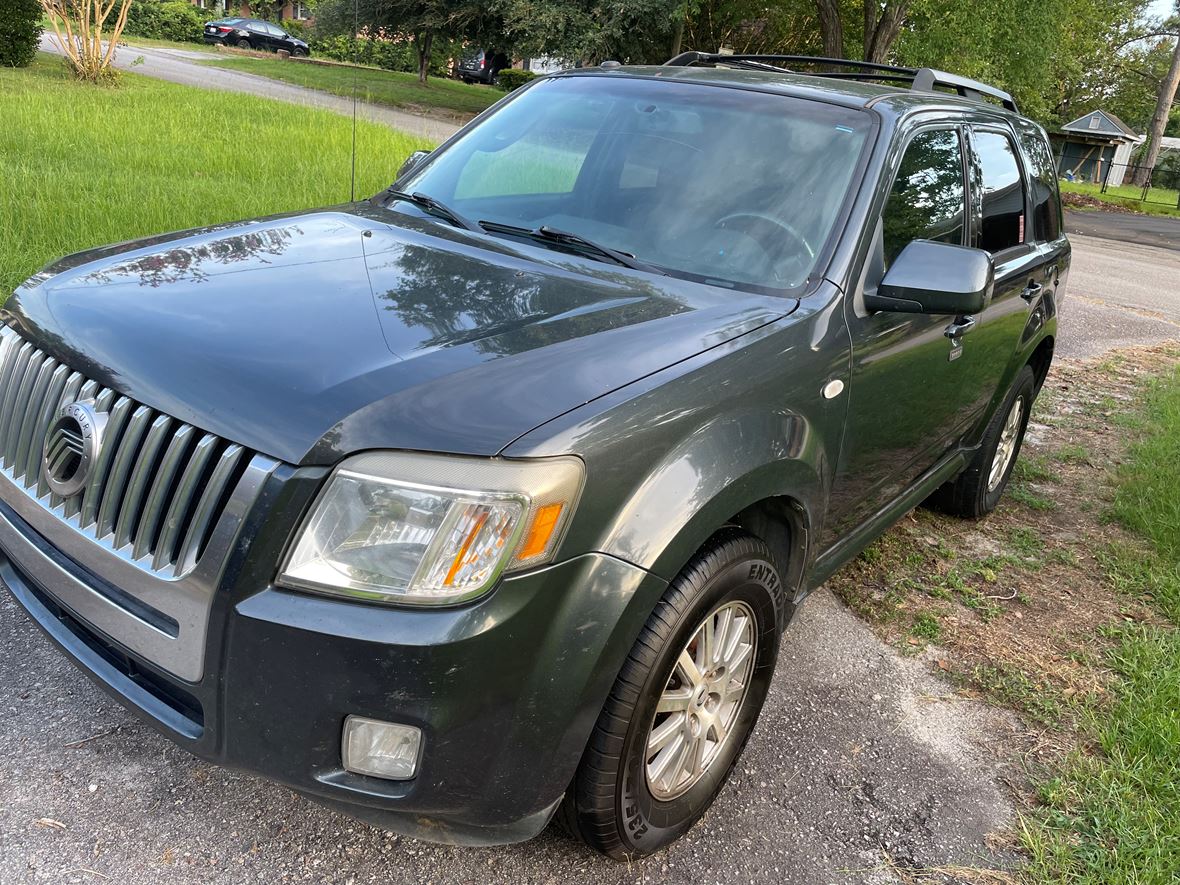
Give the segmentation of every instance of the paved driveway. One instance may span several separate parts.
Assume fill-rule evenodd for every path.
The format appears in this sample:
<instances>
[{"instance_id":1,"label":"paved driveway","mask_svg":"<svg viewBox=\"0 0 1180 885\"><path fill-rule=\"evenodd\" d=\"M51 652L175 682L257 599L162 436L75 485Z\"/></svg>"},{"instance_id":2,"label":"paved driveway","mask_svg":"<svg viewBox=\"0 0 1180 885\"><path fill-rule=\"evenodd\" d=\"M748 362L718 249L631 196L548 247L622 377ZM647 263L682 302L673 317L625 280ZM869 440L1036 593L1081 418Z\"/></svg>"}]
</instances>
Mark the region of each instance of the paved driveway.
<instances>
[{"instance_id":1,"label":"paved driveway","mask_svg":"<svg viewBox=\"0 0 1180 885\"><path fill-rule=\"evenodd\" d=\"M347 115L352 114L353 102L349 99L251 74L199 63L217 56L193 50L120 46L116 53L116 67L176 83L235 93L243 93L330 110ZM357 102L358 117L439 142L443 141L459 128L453 123L363 102ZM50 36L42 36L41 51L57 53L57 48Z\"/></svg>"},{"instance_id":2,"label":"paved driveway","mask_svg":"<svg viewBox=\"0 0 1180 885\"><path fill-rule=\"evenodd\" d=\"M242 883L257 882L622 882L895 883L886 856L904 867L1005 864L987 846L987 836L1012 821L995 749L1004 746L1011 725L1002 713L948 696L948 687L930 674L930 662L899 657L828 593L813 594L788 632L771 695L735 777L702 823L683 842L643 863L623 867L603 860L550 832L525 845L475 850L445 848L396 837L310 804L279 786L205 765L142 725L67 664L8 598L0 595L0 882ZM1075 242L1075 269L1062 317L1062 353L1083 356L1126 344L1180 337L1175 288L1180 276L1180 252L1128 247L1080 237Z\"/></svg>"}]
</instances>

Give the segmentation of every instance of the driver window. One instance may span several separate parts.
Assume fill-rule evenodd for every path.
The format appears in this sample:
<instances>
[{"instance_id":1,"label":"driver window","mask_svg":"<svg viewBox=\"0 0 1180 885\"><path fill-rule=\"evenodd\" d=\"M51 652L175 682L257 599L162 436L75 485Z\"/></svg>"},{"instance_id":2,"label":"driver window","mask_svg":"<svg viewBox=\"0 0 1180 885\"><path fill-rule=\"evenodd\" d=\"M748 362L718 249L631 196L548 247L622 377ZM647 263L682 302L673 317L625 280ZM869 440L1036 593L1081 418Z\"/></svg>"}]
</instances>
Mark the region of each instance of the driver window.
<instances>
[{"instance_id":1,"label":"driver window","mask_svg":"<svg viewBox=\"0 0 1180 885\"><path fill-rule=\"evenodd\" d=\"M965 211L965 194L960 133L954 129L922 131L913 138L906 149L883 214L884 250L885 267L889 266L906 245L917 239L933 240L958 245L963 243Z\"/></svg>"}]
</instances>

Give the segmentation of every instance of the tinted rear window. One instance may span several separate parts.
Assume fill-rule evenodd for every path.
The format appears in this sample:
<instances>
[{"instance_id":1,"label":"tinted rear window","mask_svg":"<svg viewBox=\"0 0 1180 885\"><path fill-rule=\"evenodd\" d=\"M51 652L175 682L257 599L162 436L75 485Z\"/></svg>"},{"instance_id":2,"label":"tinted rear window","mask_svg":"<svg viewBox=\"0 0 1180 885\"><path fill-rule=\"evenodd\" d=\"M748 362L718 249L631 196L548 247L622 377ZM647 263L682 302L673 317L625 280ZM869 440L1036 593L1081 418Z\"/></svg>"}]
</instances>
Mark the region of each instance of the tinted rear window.
<instances>
[{"instance_id":1,"label":"tinted rear window","mask_svg":"<svg viewBox=\"0 0 1180 885\"><path fill-rule=\"evenodd\" d=\"M1054 159L1045 138L1037 127L1029 123L1018 122L1017 127L1020 140L1031 174L1031 191L1034 237L1040 241L1056 240L1061 234L1062 224L1061 207Z\"/></svg>"}]
</instances>

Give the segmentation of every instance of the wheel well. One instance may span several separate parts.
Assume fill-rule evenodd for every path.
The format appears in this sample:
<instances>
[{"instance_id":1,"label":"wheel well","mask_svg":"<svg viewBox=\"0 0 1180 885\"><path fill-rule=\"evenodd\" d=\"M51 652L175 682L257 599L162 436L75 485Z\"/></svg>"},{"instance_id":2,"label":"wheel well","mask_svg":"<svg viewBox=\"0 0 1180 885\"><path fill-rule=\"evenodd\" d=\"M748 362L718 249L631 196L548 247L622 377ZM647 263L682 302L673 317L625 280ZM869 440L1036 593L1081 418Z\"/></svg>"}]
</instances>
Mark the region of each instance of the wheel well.
<instances>
[{"instance_id":1,"label":"wheel well","mask_svg":"<svg viewBox=\"0 0 1180 885\"><path fill-rule=\"evenodd\" d=\"M1043 339L1038 345L1030 357L1027 364L1034 370L1035 392L1039 392L1048 374L1054 353L1054 338L1050 336Z\"/></svg>"},{"instance_id":2,"label":"wheel well","mask_svg":"<svg viewBox=\"0 0 1180 885\"><path fill-rule=\"evenodd\" d=\"M806 551L807 531L804 508L798 501L785 495L767 498L750 505L729 519L726 524L739 527L763 541L771 551L783 582L788 591L788 601L793 600L800 588Z\"/></svg>"}]
</instances>

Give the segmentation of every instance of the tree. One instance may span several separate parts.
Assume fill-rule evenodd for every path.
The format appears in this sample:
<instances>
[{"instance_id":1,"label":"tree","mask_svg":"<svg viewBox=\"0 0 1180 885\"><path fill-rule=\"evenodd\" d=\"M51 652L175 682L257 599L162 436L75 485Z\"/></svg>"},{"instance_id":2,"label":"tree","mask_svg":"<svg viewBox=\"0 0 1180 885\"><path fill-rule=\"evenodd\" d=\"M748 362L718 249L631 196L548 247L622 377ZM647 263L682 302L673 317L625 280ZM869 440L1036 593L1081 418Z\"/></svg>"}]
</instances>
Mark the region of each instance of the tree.
<instances>
[{"instance_id":1,"label":"tree","mask_svg":"<svg viewBox=\"0 0 1180 885\"><path fill-rule=\"evenodd\" d=\"M879 64L885 61L899 36L912 4L912 0L860 0L863 26L862 35L862 60ZM843 15L858 4L842 3L838 0L816 0L816 7L819 19L825 57L845 58L845 26Z\"/></svg>"},{"instance_id":2,"label":"tree","mask_svg":"<svg viewBox=\"0 0 1180 885\"><path fill-rule=\"evenodd\" d=\"M419 83L425 85L428 78L432 48L436 40L465 37L470 38L481 36L489 25L486 5L478 0L355 0L327 0L316 7L316 31L321 34L352 34L354 28L371 34L382 33L411 41L415 51Z\"/></svg>"},{"instance_id":3,"label":"tree","mask_svg":"<svg viewBox=\"0 0 1180 885\"><path fill-rule=\"evenodd\" d=\"M6 0L0 7L0 66L23 67L31 63L36 54L41 29L39 21L41 17L41 8L38 0Z\"/></svg>"},{"instance_id":4,"label":"tree","mask_svg":"<svg viewBox=\"0 0 1180 885\"><path fill-rule=\"evenodd\" d=\"M494 8L502 18L504 33L522 54L534 56L553 56L569 61L597 62L610 59L631 63L660 63L668 58L678 24L697 7L696 0L629 0L625 3L614 0L494 0Z\"/></svg>"},{"instance_id":5,"label":"tree","mask_svg":"<svg viewBox=\"0 0 1180 885\"><path fill-rule=\"evenodd\" d=\"M1168 72L1160 82L1155 109L1147 132L1147 141L1141 162L1141 167L1137 173L1135 183L1143 187L1148 183L1152 168L1158 159L1162 137L1169 121L1169 117L1180 85L1180 2L1177 2L1176 14L1172 22L1178 33L1175 45L1173 48Z\"/></svg>"},{"instance_id":6,"label":"tree","mask_svg":"<svg viewBox=\"0 0 1180 885\"><path fill-rule=\"evenodd\" d=\"M54 40L65 57L68 65L76 77L94 83L117 79L117 71L113 66L115 51L126 22L131 0L40 0L40 4L50 20L54 33Z\"/></svg>"}]
</instances>

